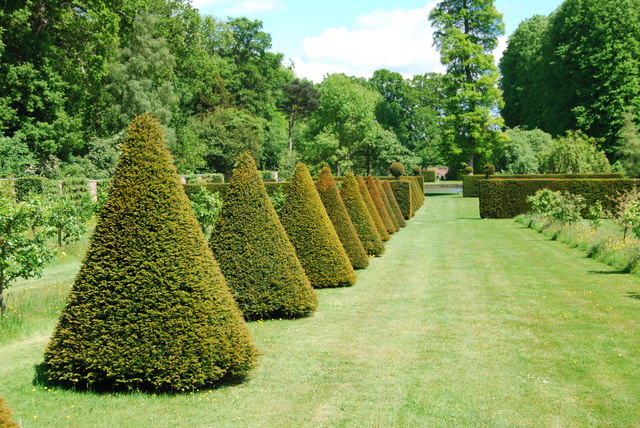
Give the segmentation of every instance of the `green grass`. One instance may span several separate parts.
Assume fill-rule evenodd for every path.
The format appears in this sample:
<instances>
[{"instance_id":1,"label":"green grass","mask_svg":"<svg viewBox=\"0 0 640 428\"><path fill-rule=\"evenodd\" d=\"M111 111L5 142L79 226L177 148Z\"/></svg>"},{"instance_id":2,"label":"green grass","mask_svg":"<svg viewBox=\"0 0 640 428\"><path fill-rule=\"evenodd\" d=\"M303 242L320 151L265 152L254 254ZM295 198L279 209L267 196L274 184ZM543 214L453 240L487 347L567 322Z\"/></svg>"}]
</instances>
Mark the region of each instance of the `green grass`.
<instances>
[{"instance_id":1,"label":"green grass","mask_svg":"<svg viewBox=\"0 0 640 428\"><path fill-rule=\"evenodd\" d=\"M403 231L392 238L383 257L372 259L370 267L359 272L359 282L352 288L318 290L322 305L313 317L292 321L253 322L250 326L262 355L259 367L242 384L225 386L217 390L159 396L138 393L100 395L31 386L35 365L40 363L49 335L35 330L0 346L0 396L5 396L23 426L107 427L200 426L328 427L353 426L527 426L532 427L637 426L640 419L640 370L639 282L636 276L615 273L612 269L510 220L479 220L476 199L457 196L431 196Z\"/></svg>"}]
</instances>

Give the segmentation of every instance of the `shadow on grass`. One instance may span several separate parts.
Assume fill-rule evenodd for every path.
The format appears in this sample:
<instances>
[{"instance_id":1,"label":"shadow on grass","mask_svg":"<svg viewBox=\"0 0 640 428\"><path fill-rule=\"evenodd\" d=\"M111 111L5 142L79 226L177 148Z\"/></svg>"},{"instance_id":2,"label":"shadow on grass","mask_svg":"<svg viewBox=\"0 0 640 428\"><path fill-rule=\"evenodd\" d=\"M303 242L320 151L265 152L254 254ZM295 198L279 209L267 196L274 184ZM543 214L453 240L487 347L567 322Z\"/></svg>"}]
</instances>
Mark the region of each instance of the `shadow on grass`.
<instances>
[{"instance_id":1,"label":"shadow on grass","mask_svg":"<svg viewBox=\"0 0 640 428\"><path fill-rule=\"evenodd\" d=\"M635 299L640 300L640 293L636 292L628 292L627 295L627 297Z\"/></svg>"},{"instance_id":2,"label":"shadow on grass","mask_svg":"<svg viewBox=\"0 0 640 428\"><path fill-rule=\"evenodd\" d=\"M604 271L592 271L594 270L588 272L591 274L606 275L619 275L628 274L629 272L625 270ZM589 258L588 255L587 258Z\"/></svg>"},{"instance_id":3,"label":"shadow on grass","mask_svg":"<svg viewBox=\"0 0 640 428\"><path fill-rule=\"evenodd\" d=\"M106 382L89 386L70 382L53 382L46 376L46 364L42 363L34 366L35 373L32 382L33 386L52 388L56 387L67 390L80 393L88 393L104 395L116 395L137 394L141 393L146 394L154 394L163 395L168 397L182 395L205 390L230 388L240 385L247 380L248 375L227 375L217 381L201 387L195 390L187 390L179 391L171 389L160 389L149 386L141 386L136 389L130 389L125 387L119 388L114 388L113 385Z\"/></svg>"}]
</instances>

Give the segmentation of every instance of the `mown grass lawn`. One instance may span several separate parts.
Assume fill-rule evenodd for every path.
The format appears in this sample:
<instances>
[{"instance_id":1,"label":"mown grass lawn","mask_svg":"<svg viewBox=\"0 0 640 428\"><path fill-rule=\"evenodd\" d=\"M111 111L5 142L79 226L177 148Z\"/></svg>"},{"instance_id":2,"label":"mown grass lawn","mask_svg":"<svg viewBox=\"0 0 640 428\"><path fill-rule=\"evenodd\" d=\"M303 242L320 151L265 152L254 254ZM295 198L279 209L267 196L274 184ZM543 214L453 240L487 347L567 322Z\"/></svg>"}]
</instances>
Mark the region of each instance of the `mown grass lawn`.
<instances>
[{"instance_id":1,"label":"mown grass lawn","mask_svg":"<svg viewBox=\"0 0 640 428\"><path fill-rule=\"evenodd\" d=\"M53 323L42 316L41 328L22 329L0 345L0 397L6 398L23 426L105 427L210 426L292 427L341 426L535 426L640 426L640 281L638 276L616 273L610 268L510 220L479 220L476 199L457 195L429 197L424 207L402 232L390 240L384 257L373 259L369 268L359 272L359 282L350 289L319 290L320 310L313 316L302 320L257 322L249 324L262 355L259 366L242 384L225 386L216 390L187 392L183 395L113 394L98 395L32 386L35 365L39 363ZM46 277L27 286L17 286L9 293L11 304L19 309L24 293L39 289L44 293L50 285ZM73 273L61 280L62 267L52 267L58 287L68 287Z\"/></svg>"}]
</instances>

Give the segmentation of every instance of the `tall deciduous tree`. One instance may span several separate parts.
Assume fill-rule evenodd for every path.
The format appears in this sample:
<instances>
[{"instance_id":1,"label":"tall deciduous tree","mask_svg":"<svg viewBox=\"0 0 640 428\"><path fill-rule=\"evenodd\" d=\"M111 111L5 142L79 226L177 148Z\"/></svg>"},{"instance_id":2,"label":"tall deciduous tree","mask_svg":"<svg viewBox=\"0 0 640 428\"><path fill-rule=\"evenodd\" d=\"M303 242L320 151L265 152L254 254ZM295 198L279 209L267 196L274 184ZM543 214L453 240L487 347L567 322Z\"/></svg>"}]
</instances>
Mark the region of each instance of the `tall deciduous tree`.
<instances>
[{"instance_id":1,"label":"tall deciduous tree","mask_svg":"<svg viewBox=\"0 0 640 428\"><path fill-rule=\"evenodd\" d=\"M488 158L506 139L500 129L503 123L501 117L495 117L494 113L502 103L501 92L497 86L499 76L491 53L498 45L497 37L505 32L502 17L493 4L493 0L442 0L431 12L429 17L435 30L434 35L434 45L440 50L442 63L446 66L447 98L444 106L446 134L451 159L464 160L472 167L478 154Z\"/></svg>"},{"instance_id":2,"label":"tall deciduous tree","mask_svg":"<svg viewBox=\"0 0 640 428\"><path fill-rule=\"evenodd\" d=\"M289 153L293 153L293 134L295 122L298 118L306 116L308 113L317 109L320 101L320 95L313 83L305 79L300 79L296 78L287 83L284 87L284 97L283 110L288 114L289 142Z\"/></svg>"}]
</instances>

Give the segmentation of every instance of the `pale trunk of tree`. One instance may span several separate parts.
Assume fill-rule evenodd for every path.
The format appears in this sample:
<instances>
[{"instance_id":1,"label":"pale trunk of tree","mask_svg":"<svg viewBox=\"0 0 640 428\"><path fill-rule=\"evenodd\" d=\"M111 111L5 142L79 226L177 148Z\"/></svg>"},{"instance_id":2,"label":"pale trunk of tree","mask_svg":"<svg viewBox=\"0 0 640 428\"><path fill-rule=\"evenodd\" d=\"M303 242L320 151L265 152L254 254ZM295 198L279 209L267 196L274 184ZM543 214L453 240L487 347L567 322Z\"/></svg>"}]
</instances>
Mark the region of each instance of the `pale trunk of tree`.
<instances>
[{"instance_id":1,"label":"pale trunk of tree","mask_svg":"<svg viewBox=\"0 0 640 428\"><path fill-rule=\"evenodd\" d=\"M293 114L292 114L289 119L289 155L292 155L293 147L293 134L294 122L294 118Z\"/></svg>"}]
</instances>

